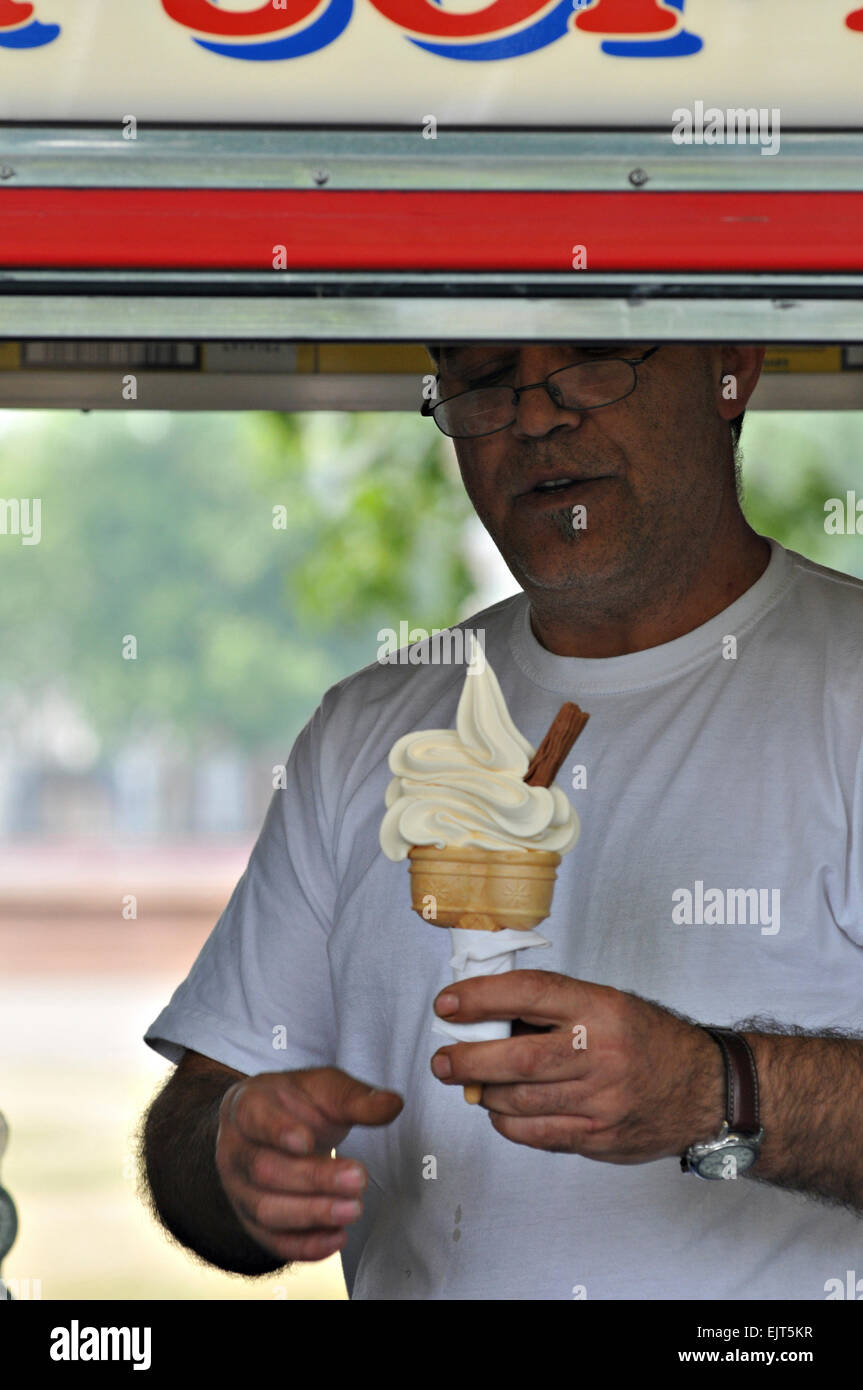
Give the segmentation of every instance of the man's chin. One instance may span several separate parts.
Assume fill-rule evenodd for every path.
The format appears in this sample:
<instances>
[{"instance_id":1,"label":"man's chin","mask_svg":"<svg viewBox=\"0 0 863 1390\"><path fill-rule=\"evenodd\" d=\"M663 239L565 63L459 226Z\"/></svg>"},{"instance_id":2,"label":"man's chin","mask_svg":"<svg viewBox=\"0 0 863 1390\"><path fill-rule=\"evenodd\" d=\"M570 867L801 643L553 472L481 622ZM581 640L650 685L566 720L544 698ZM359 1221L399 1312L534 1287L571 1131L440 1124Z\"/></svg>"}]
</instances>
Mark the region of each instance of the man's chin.
<instances>
[{"instance_id":1,"label":"man's chin","mask_svg":"<svg viewBox=\"0 0 863 1390\"><path fill-rule=\"evenodd\" d=\"M589 539L585 534L564 540L550 536L546 544L539 546L533 545L518 552L503 553L508 564L523 586L547 590L577 590L613 579L620 569L620 558L615 549L603 544L597 535Z\"/></svg>"}]
</instances>

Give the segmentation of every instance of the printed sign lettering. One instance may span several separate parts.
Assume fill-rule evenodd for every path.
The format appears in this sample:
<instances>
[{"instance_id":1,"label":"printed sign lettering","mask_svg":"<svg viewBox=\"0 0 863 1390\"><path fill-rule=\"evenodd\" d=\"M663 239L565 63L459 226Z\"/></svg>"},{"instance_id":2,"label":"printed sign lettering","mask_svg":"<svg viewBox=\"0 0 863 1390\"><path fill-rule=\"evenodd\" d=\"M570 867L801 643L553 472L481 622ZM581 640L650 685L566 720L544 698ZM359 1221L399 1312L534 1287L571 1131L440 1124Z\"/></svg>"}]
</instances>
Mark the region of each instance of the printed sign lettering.
<instances>
[{"instance_id":1,"label":"printed sign lettering","mask_svg":"<svg viewBox=\"0 0 863 1390\"><path fill-rule=\"evenodd\" d=\"M41 47L54 41L61 32L59 25L41 23L35 16L35 5L31 3L24 3L20 0L0 0L0 47L8 49L31 49Z\"/></svg>"}]
</instances>

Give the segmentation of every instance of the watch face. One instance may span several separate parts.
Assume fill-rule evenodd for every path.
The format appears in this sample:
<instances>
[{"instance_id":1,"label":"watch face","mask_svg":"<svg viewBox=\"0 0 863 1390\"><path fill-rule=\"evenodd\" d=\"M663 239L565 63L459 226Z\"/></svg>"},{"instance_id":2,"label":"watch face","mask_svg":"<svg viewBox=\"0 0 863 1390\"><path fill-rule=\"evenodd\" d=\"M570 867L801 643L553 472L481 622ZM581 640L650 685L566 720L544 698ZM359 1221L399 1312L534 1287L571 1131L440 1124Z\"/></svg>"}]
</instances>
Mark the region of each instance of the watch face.
<instances>
[{"instance_id":1,"label":"watch face","mask_svg":"<svg viewBox=\"0 0 863 1390\"><path fill-rule=\"evenodd\" d=\"M752 1149L742 1144L733 1144L708 1154L698 1161L696 1166L700 1175L710 1178L732 1180L738 1177L752 1165L756 1156Z\"/></svg>"}]
</instances>

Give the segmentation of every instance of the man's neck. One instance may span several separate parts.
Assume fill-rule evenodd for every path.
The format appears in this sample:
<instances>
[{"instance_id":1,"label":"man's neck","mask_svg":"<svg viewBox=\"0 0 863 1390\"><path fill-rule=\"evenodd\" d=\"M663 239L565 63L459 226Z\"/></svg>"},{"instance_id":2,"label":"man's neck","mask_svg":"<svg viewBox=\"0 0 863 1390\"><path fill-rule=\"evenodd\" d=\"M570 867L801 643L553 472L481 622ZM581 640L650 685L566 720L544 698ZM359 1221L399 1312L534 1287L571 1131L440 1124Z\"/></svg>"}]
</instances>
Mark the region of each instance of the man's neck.
<instances>
[{"instance_id":1,"label":"man's neck","mask_svg":"<svg viewBox=\"0 0 863 1390\"><path fill-rule=\"evenodd\" d=\"M707 622L728 607L754 584L765 573L771 554L769 542L747 527L739 547L721 550L706 563L687 592L663 603L617 619L610 619L607 614L593 619L580 604L577 612L567 612L543 602L547 595L531 595L531 625L538 642L555 655L590 658L607 658L632 653L673 641Z\"/></svg>"}]
</instances>

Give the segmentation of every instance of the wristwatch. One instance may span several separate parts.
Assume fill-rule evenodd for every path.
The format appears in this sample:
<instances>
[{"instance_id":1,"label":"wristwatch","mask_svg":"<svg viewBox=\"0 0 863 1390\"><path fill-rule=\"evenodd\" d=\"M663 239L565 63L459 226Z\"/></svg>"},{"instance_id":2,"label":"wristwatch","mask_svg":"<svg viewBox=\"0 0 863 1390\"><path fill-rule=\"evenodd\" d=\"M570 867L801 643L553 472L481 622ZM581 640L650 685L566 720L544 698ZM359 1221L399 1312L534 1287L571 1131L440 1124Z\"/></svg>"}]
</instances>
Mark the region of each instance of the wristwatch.
<instances>
[{"instance_id":1,"label":"wristwatch","mask_svg":"<svg viewBox=\"0 0 863 1390\"><path fill-rule=\"evenodd\" d=\"M742 1035L730 1029L706 1027L705 1031L714 1039L723 1055L726 1075L726 1117L716 1139L691 1145L680 1159L681 1169L707 1179L735 1178L752 1166L759 1156L764 1134L759 1119L759 1097L757 1072L751 1048Z\"/></svg>"}]
</instances>

